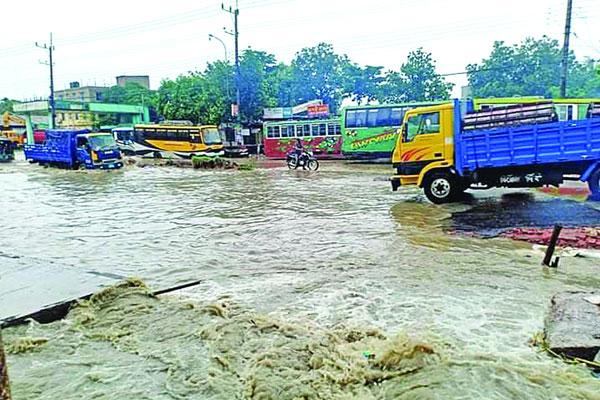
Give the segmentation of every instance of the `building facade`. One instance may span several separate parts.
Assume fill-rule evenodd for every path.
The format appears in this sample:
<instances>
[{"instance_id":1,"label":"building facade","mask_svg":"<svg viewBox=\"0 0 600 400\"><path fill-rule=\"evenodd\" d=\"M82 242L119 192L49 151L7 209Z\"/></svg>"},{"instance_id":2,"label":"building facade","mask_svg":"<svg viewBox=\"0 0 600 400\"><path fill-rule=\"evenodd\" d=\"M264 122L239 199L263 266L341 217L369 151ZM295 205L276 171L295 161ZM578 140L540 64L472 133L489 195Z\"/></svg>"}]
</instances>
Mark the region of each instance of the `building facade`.
<instances>
[{"instance_id":1,"label":"building facade","mask_svg":"<svg viewBox=\"0 0 600 400\"><path fill-rule=\"evenodd\" d=\"M55 100L61 100L77 102L99 102L103 100L103 94L110 88L101 86L85 86L81 87L78 82L70 82L70 89L58 90L54 92Z\"/></svg>"}]
</instances>

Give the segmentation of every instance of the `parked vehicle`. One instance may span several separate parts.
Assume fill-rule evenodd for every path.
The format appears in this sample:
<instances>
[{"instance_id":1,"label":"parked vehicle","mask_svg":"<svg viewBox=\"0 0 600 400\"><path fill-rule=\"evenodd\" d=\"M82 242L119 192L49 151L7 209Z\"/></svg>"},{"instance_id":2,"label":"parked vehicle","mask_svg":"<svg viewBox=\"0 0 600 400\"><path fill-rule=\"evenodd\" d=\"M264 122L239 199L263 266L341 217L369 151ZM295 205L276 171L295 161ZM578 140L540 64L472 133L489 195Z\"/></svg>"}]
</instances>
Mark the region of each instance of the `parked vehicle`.
<instances>
[{"instance_id":1,"label":"parked vehicle","mask_svg":"<svg viewBox=\"0 0 600 400\"><path fill-rule=\"evenodd\" d=\"M416 185L423 188L428 199L436 204L454 201L466 189L485 189L495 187L527 187L558 186L566 180L580 180L588 183L591 193L600 197L600 118L589 118L573 121L557 121L552 107L545 104L530 104L516 105L474 113L472 101L462 103L457 100L445 104L406 111L393 155L393 165L398 173L391 178L392 190L396 190L401 186Z\"/></svg>"},{"instance_id":2,"label":"parked vehicle","mask_svg":"<svg viewBox=\"0 0 600 400\"><path fill-rule=\"evenodd\" d=\"M9 162L13 160L14 160L14 150L15 144L9 138L1 137L0 138L0 162Z\"/></svg>"},{"instance_id":3,"label":"parked vehicle","mask_svg":"<svg viewBox=\"0 0 600 400\"><path fill-rule=\"evenodd\" d=\"M402 122L404 113L412 108L439 104L439 102L423 102L353 106L346 107L342 110L341 127L341 136L342 140L341 151L345 158L351 160L366 160L378 162L390 162L397 137L397 132Z\"/></svg>"},{"instance_id":4,"label":"parked vehicle","mask_svg":"<svg viewBox=\"0 0 600 400\"><path fill-rule=\"evenodd\" d=\"M310 151L305 151L299 156L293 152L288 153L286 159L287 165L289 169L296 169L299 167L306 169L315 171L319 168L319 164L314 154Z\"/></svg>"},{"instance_id":5,"label":"parked vehicle","mask_svg":"<svg viewBox=\"0 0 600 400\"><path fill-rule=\"evenodd\" d=\"M42 144L28 144L24 145L25 158L31 162L52 166L71 169L83 168L88 169L117 169L123 166L121 154L113 137L110 133L93 133L88 130L48 130L46 134L46 141Z\"/></svg>"},{"instance_id":6,"label":"parked vehicle","mask_svg":"<svg viewBox=\"0 0 600 400\"><path fill-rule=\"evenodd\" d=\"M135 149L134 132L132 127L120 127L118 128L113 128L111 131L118 146L120 151L126 156L130 156L135 155Z\"/></svg>"},{"instance_id":7,"label":"parked vehicle","mask_svg":"<svg viewBox=\"0 0 600 400\"><path fill-rule=\"evenodd\" d=\"M177 124L169 124L136 125L131 128L119 128L113 129L113 134L119 146L130 155L151 156L155 158L169 157L190 158L194 156L224 156L223 144L217 128L213 125L204 125L200 126Z\"/></svg>"},{"instance_id":8,"label":"parked vehicle","mask_svg":"<svg viewBox=\"0 0 600 400\"><path fill-rule=\"evenodd\" d=\"M296 139L300 139L303 147L310 149L318 159L339 159L343 158L341 153L342 143L340 119L334 118L333 119L284 121L269 121L264 123L263 127L264 145L266 158L283 159L294 146Z\"/></svg>"}]
</instances>

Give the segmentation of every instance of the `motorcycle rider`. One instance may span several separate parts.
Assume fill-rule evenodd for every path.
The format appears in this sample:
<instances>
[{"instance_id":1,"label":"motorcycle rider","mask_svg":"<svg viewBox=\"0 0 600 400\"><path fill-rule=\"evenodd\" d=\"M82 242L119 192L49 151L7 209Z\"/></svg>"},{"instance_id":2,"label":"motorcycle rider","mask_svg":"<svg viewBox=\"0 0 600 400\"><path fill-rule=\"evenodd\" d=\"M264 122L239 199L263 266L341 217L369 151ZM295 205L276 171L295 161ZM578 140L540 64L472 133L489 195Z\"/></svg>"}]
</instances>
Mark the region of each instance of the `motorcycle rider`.
<instances>
[{"instance_id":1,"label":"motorcycle rider","mask_svg":"<svg viewBox=\"0 0 600 400\"><path fill-rule=\"evenodd\" d=\"M294 148L294 153L298 162L300 161L302 154L303 156L303 151L304 149L301 141L300 138L296 138L296 140Z\"/></svg>"}]
</instances>

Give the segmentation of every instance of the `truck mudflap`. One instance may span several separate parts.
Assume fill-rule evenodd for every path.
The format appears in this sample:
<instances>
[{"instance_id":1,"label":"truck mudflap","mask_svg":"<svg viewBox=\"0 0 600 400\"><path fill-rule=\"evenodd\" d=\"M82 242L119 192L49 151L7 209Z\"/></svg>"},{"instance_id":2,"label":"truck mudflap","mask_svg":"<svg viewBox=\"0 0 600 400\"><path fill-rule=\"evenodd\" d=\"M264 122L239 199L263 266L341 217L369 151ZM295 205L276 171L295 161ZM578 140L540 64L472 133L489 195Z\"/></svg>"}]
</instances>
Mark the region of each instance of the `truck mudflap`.
<instances>
[{"instance_id":1,"label":"truck mudflap","mask_svg":"<svg viewBox=\"0 0 600 400\"><path fill-rule=\"evenodd\" d=\"M400 186L401 188L401 181L399 177L393 176L390 180L391 185L392 187L392 191L397 191Z\"/></svg>"}]
</instances>

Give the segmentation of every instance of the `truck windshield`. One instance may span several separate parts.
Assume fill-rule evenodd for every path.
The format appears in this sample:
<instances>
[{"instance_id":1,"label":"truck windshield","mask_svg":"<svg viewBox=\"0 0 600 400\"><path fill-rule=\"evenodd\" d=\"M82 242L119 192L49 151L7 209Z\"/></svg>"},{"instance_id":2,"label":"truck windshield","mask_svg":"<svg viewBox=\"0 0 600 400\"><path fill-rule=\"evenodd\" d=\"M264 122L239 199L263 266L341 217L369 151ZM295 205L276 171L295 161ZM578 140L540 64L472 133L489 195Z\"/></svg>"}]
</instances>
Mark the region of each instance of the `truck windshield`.
<instances>
[{"instance_id":1,"label":"truck windshield","mask_svg":"<svg viewBox=\"0 0 600 400\"><path fill-rule=\"evenodd\" d=\"M211 129L207 129L203 130L203 136L205 144L209 145L214 144L222 144L221 139L217 129L213 128L209 128Z\"/></svg>"},{"instance_id":2,"label":"truck windshield","mask_svg":"<svg viewBox=\"0 0 600 400\"><path fill-rule=\"evenodd\" d=\"M98 148L100 149L110 147L116 147L117 145L112 135L106 134L107 135L103 135L89 136L88 139L89 142L93 148Z\"/></svg>"},{"instance_id":3,"label":"truck windshield","mask_svg":"<svg viewBox=\"0 0 600 400\"><path fill-rule=\"evenodd\" d=\"M432 134L439 133L439 112L434 112L432 113L427 113L415 115L410 117L404 127L405 131L403 134L403 142L412 142L417 135L426 134Z\"/></svg>"}]
</instances>

